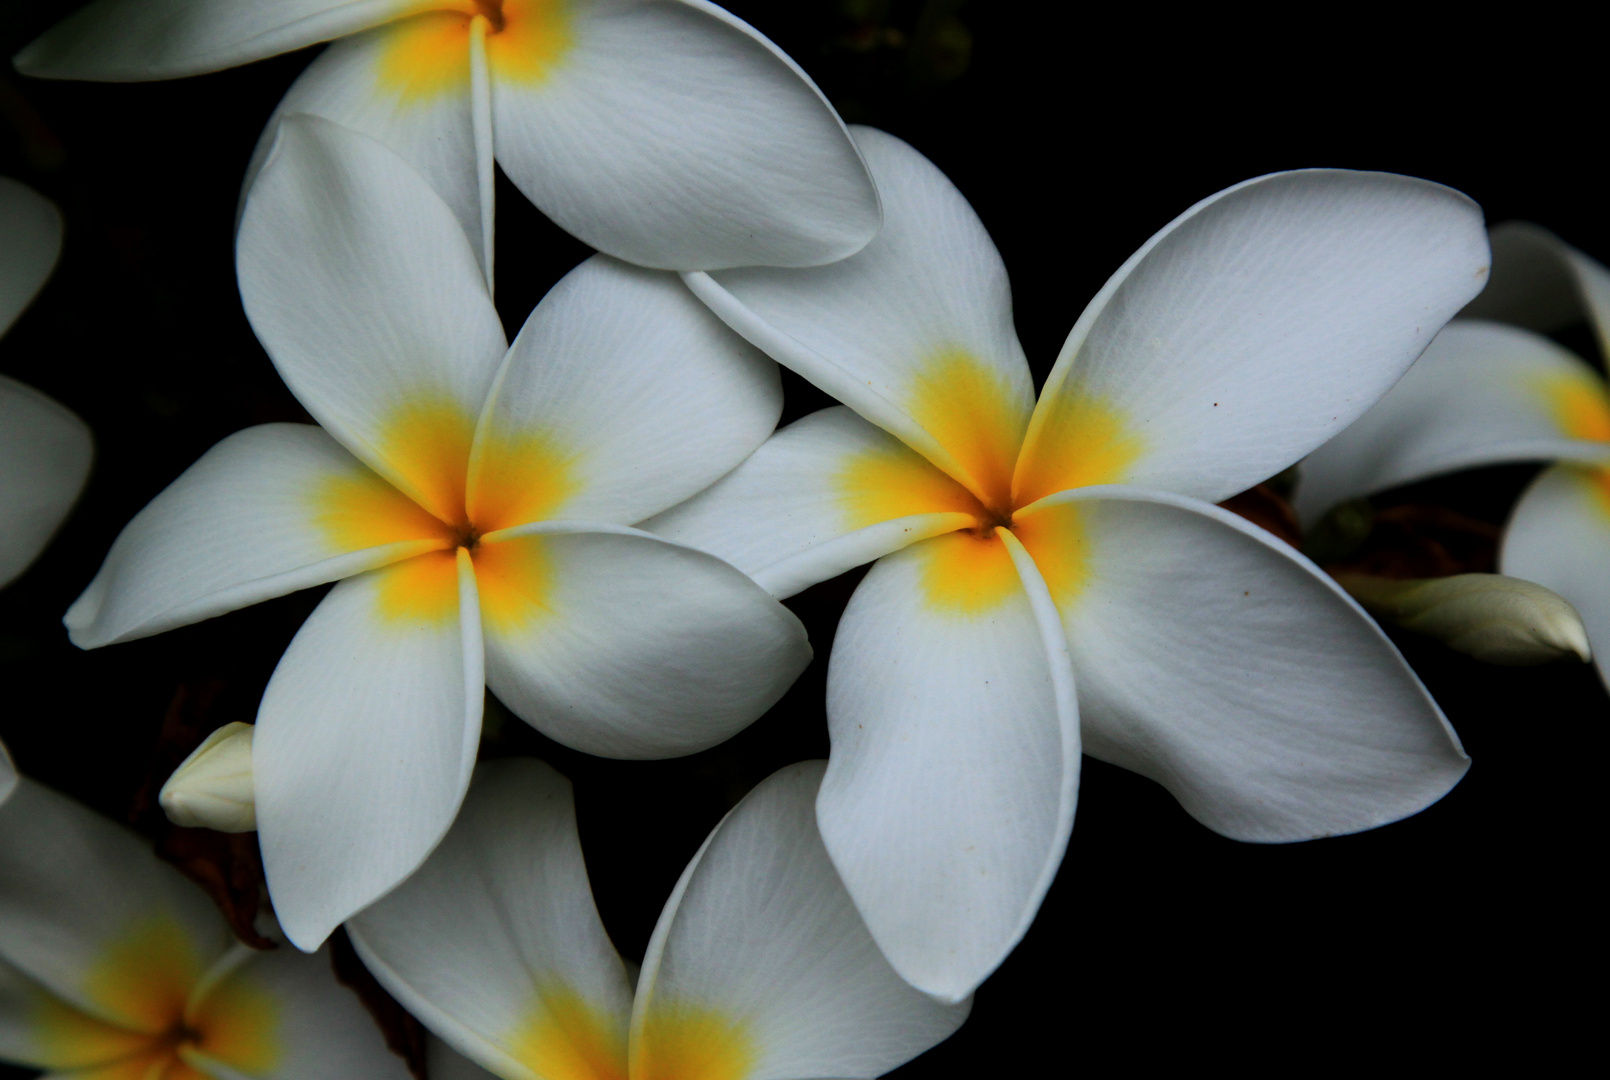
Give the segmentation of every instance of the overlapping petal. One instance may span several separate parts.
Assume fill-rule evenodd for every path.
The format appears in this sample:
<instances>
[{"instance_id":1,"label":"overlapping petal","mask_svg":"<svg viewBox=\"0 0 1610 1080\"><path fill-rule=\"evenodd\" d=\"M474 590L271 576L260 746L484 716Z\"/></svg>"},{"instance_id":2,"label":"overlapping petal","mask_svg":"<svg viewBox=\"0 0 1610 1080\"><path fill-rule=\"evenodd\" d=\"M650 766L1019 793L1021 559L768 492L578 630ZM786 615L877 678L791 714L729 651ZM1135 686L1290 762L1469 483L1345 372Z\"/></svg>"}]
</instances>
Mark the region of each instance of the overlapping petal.
<instances>
[{"instance_id":1,"label":"overlapping petal","mask_svg":"<svg viewBox=\"0 0 1610 1080\"><path fill-rule=\"evenodd\" d=\"M105 0L96 0L69 16L17 54L14 62L20 72L37 77L125 81L164 79L220 70L361 30L433 4L417 0Z\"/></svg>"},{"instance_id":2,"label":"overlapping petal","mask_svg":"<svg viewBox=\"0 0 1610 1080\"><path fill-rule=\"evenodd\" d=\"M1610 686L1610 585L1604 569L1610 565L1610 472L1567 464L1545 470L1520 498L1506 527L1500 558L1501 572L1541 584L1564 597L1576 608L1588 633L1600 679Z\"/></svg>"},{"instance_id":3,"label":"overlapping petal","mask_svg":"<svg viewBox=\"0 0 1610 1080\"><path fill-rule=\"evenodd\" d=\"M307 587L339 579L451 544L443 526L355 459L324 431L311 425L271 424L251 428L224 439L142 510L122 531L96 577L64 618L75 644L89 648L154 634Z\"/></svg>"},{"instance_id":4,"label":"overlapping petal","mask_svg":"<svg viewBox=\"0 0 1610 1080\"><path fill-rule=\"evenodd\" d=\"M244 306L256 332L290 388L328 431L359 458L444 521L455 522L462 514L463 484L476 421L506 347L503 332L472 248L453 212L421 176L385 145L320 118L303 115L281 121L278 151L272 154L249 195L239 230L237 263Z\"/></svg>"},{"instance_id":5,"label":"overlapping petal","mask_svg":"<svg viewBox=\"0 0 1610 1080\"><path fill-rule=\"evenodd\" d=\"M1309 524L1339 502L1447 472L1486 464L1557 459L1610 463L1610 397L1603 379L1570 352L1527 330L1484 321L1460 320L1446 326L1398 384L1352 425L1304 459L1294 506Z\"/></svg>"},{"instance_id":6,"label":"overlapping petal","mask_svg":"<svg viewBox=\"0 0 1610 1080\"><path fill-rule=\"evenodd\" d=\"M303 625L274 672L259 709L253 749L257 818L266 874L277 915L287 936L303 950L316 949L336 926L412 873L451 825L469 781L478 745L484 690L481 614L468 553L460 549L422 556L340 582Z\"/></svg>"},{"instance_id":7,"label":"overlapping petal","mask_svg":"<svg viewBox=\"0 0 1610 1080\"><path fill-rule=\"evenodd\" d=\"M0 810L0 958L78 1012L128 1031L157 1035L198 976L225 952L232 938L206 895L152 855L149 847L126 829L25 778ZM63 1044L81 1037L64 1020Z\"/></svg>"},{"instance_id":8,"label":"overlapping petal","mask_svg":"<svg viewBox=\"0 0 1610 1080\"><path fill-rule=\"evenodd\" d=\"M41 552L67 516L87 481L94 454L91 432L80 418L51 398L8 377L0 376L0 588L20 575Z\"/></svg>"},{"instance_id":9,"label":"overlapping petal","mask_svg":"<svg viewBox=\"0 0 1610 1080\"><path fill-rule=\"evenodd\" d=\"M483 764L452 830L416 875L349 923L350 934L365 963L392 995L456 1050L507 1079L623 1076L633 988L596 912L578 838L570 784L545 763L522 759Z\"/></svg>"},{"instance_id":10,"label":"overlapping petal","mask_svg":"<svg viewBox=\"0 0 1610 1080\"><path fill-rule=\"evenodd\" d=\"M1447 320L1486 283L1488 249L1479 206L1453 190L1423 180L1378 173L1308 169L1249 180L1203 200L1153 237L1119 269L1080 316L1044 388L1013 481L1019 505L1081 484L1122 482L1219 501L1278 472L1346 427L1394 384Z\"/></svg>"},{"instance_id":11,"label":"overlapping petal","mask_svg":"<svg viewBox=\"0 0 1610 1080\"><path fill-rule=\"evenodd\" d=\"M63 225L60 213L50 201L20 182L7 177L0 177L0 241L5 245L0 252L0 336L5 333L42 287L56 264L62 245Z\"/></svg>"},{"instance_id":12,"label":"overlapping petal","mask_svg":"<svg viewBox=\"0 0 1610 1080\"><path fill-rule=\"evenodd\" d=\"M1061 859L1072 822L1079 763L1079 719L1057 688L1072 682L1071 671L1052 672L1034 606L1003 540L955 532L910 546L877 562L855 592L838 627L828 678L828 719L833 751L817 805L826 847L885 955L906 980L945 1001L963 999L995 968L1026 931Z\"/></svg>"},{"instance_id":13,"label":"overlapping petal","mask_svg":"<svg viewBox=\"0 0 1610 1080\"><path fill-rule=\"evenodd\" d=\"M1056 496L1018 514L1014 528L1045 573L1063 617L1077 674L1085 752L1161 782L1202 824L1234 839L1265 842L1292 841L1364 830L1413 814L1440 798L1462 777L1469 763L1456 736L1424 688L1380 630L1335 583L1280 541L1226 511L1182 497L1118 487L1093 487Z\"/></svg>"},{"instance_id":14,"label":"overlapping petal","mask_svg":"<svg viewBox=\"0 0 1610 1080\"><path fill-rule=\"evenodd\" d=\"M685 499L731 470L766 440L781 413L782 395L776 366L721 324L671 274L640 269L597 255L566 275L533 311L509 352L486 408L470 473L469 516L487 531L554 517L632 524Z\"/></svg>"},{"instance_id":15,"label":"overlapping petal","mask_svg":"<svg viewBox=\"0 0 1610 1080\"><path fill-rule=\"evenodd\" d=\"M1526 222L1508 222L1490 230L1493 260L1491 280L1487 288L1467 306L1463 316L1511 323L1545 333L1555 332L1585 318L1596 336L1602 355L1610 355L1610 269L1571 246L1550 231Z\"/></svg>"},{"instance_id":16,"label":"overlapping petal","mask_svg":"<svg viewBox=\"0 0 1610 1080\"><path fill-rule=\"evenodd\" d=\"M894 437L843 406L820 410L777 432L737 468L705 491L644 523L644 529L712 553L742 569L775 596L784 597L919 540L973 525L982 509L974 496Z\"/></svg>"},{"instance_id":17,"label":"overlapping petal","mask_svg":"<svg viewBox=\"0 0 1610 1080\"><path fill-rule=\"evenodd\" d=\"M746 576L718 558L636 530L599 523L545 522L487 536L476 553L476 570L484 599L488 685L510 708L552 738L588 753L620 758L659 758L691 753L725 741L773 705L809 662L810 649L801 623Z\"/></svg>"},{"instance_id":18,"label":"overlapping petal","mask_svg":"<svg viewBox=\"0 0 1610 1080\"><path fill-rule=\"evenodd\" d=\"M436 11L403 19L334 41L301 74L276 107L259 140L242 186L243 193L250 192L278 137L279 122L286 117L304 113L319 116L374 138L391 148L423 176L454 212L475 252L478 265L484 265L483 216L477 172L467 48L461 50L444 71L406 62L410 37L424 25L446 20L464 21L460 14Z\"/></svg>"},{"instance_id":19,"label":"overlapping petal","mask_svg":"<svg viewBox=\"0 0 1610 1080\"><path fill-rule=\"evenodd\" d=\"M825 765L807 762L783 768L756 787L718 826L684 872L657 925L644 960L632 1025L633 1076L689 1075L679 1070L702 1059L708 1075L778 1077L875 1077L948 1037L966 1019L971 1002L943 1005L905 983L879 951L827 854L816 826L814 806Z\"/></svg>"},{"instance_id":20,"label":"overlapping petal","mask_svg":"<svg viewBox=\"0 0 1610 1080\"><path fill-rule=\"evenodd\" d=\"M907 144L876 129L857 127L854 132L884 199L884 226L875 239L855 256L830 266L794 272L752 268L709 275L688 274L688 285L728 324L775 358L899 438L992 505L1004 505L1012 464L1035 401L1028 367L1012 323L1010 291L1004 264L972 208L941 172Z\"/></svg>"},{"instance_id":21,"label":"overlapping petal","mask_svg":"<svg viewBox=\"0 0 1610 1080\"><path fill-rule=\"evenodd\" d=\"M309 956L284 948L252 955L207 989L186 1016L203 1035L198 1045L182 1047L179 1055L206 1075L226 1080L238 1077L261 1080L405 1080L410 1074L401 1059L389 1051L375 1022L353 992L337 983L326 952Z\"/></svg>"},{"instance_id":22,"label":"overlapping petal","mask_svg":"<svg viewBox=\"0 0 1610 1080\"><path fill-rule=\"evenodd\" d=\"M860 250L879 228L878 194L855 147L831 106L797 65L752 28L706 0L602 0L565 6L511 0L505 5L507 28L488 38L497 158L516 185L562 227L603 252L646 266L693 271L745 265L809 266L832 262Z\"/></svg>"}]
</instances>

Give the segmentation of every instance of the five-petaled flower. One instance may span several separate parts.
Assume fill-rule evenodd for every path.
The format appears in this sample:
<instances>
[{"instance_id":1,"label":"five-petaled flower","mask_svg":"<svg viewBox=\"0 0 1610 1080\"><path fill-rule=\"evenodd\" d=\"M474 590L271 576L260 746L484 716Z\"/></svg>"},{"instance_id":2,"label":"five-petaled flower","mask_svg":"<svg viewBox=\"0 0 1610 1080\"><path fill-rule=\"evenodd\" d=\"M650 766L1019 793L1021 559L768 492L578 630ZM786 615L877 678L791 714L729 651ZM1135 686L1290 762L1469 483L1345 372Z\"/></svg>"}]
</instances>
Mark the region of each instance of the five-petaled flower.
<instances>
[{"instance_id":1,"label":"five-petaled flower","mask_svg":"<svg viewBox=\"0 0 1610 1080\"><path fill-rule=\"evenodd\" d=\"M415 876L348 924L354 945L381 983L452 1049L505 1080L744 1080L763 1077L874 1077L948 1037L965 1020L971 1004L942 1005L905 984L880 954L824 850L812 812L823 763L806 762L784 768L757 786L718 824L683 873L659 918L634 987L594 908L568 783L542 762L526 759L485 764L454 828ZM443 1053L431 1068L465 1080L484 1073Z\"/></svg>"},{"instance_id":2,"label":"five-petaled flower","mask_svg":"<svg viewBox=\"0 0 1610 1080\"><path fill-rule=\"evenodd\" d=\"M709 269L742 265L808 266L832 261L862 248L879 226L877 193L837 114L797 65L751 27L706 0L96 0L51 30L16 56L18 70L35 76L126 81L168 78L219 70L324 41L336 40L293 85L264 134L247 181L265 159L280 116L309 112L364 132L391 146L430 180L464 225L491 281L494 162L550 218L594 248L638 264L669 269Z\"/></svg>"},{"instance_id":3,"label":"five-petaled flower","mask_svg":"<svg viewBox=\"0 0 1610 1080\"><path fill-rule=\"evenodd\" d=\"M1445 328L1397 386L1358 421L1302 462L1296 509L1311 522L1340 502L1434 476L1483 465L1545 461L1560 462L1540 474L1515 505L1501 541L1499 568L1505 574L1542 584L1570 601L1582 618L1601 678L1610 687L1610 437L1610 385L1588 363L1542 335L1586 318L1603 352L1610 341L1610 270L1536 226L1514 223L1494 228L1492 285L1457 320Z\"/></svg>"},{"instance_id":4,"label":"five-petaled flower","mask_svg":"<svg viewBox=\"0 0 1610 1080\"><path fill-rule=\"evenodd\" d=\"M255 808L270 891L287 936L305 950L414 870L449 827L469 781L479 742L484 686L549 736L590 753L637 758L688 754L726 739L770 707L810 658L799 621L743 574L717 558L627 527L699 491L747 456L773 429L781 404L777 368L721 325L672 276L594 256L554 286L509 347L468 245L448 206L399 157L378 142L313 116L282 123L280 144L250 196L240 227L238 269L247 314L283 378L322 427L270 423L224 439L131 521L66 619L73 641L86 648L142 637L320 583L338 581L294 638L262 697L253 749Z\"/></svg>"},{"instance_id":5,"label":"five-petaled flower","mask_svg":"<svg viewBox=\"0 0 1610 1080\"><path fill-rule=\"evenodd\" d=\"M389 1051L359 999L335 982L328 958L282 949L261 953L236 942L210 899L128 830L25 778L0 809L0 1058L47 1070L52 1077L88 1080L370 1080L406 1080L408 1070Z\"/></svg>"},{"instance_id":6,"label":"five-petaled flower","mask_svg":"<svg viewBox=\"0 0 1610 1080\"><path fill-rule=\"evenodd\" d=\"M1370 828L1414 813L1447 792L1469 765L1454 732L1389 641L1332 581L1283 543L1213 504L1284 469L1367 408L1401 375L1444 322L1483 285L1488 253L1479 208L1453 190L1407 177L1318 169L1251 180L1202 201L1147 242L1109 281L1079 318L1037 401L1014 330L1005 268L973 210L931 163L888 134L856 129L885 205L885 228L863 252L830 267L685 275L697 294L741 334L850 407L825 409L782 430L727 478L646 527L722 555L780 597L876 558L837 629L827 682L832 754L817 806L826 847L879 944L907 980L948 1001L967 996L1025 932L1058 867L1072 823L1080 749L1158 780L1204 825L1244 841L1292 841Z\"/></svg>"},{"instance_id":7,"label":"five-petaled flower","mask_svg":"<svg viewBox=\"0 0 1610 1080\"><path fill-rule=\"evenodd\" d=\"M50 397L0 374L0 587L10 583L27 569L60 526L86 484L93 456L93 440L84 422ZM0 336L4 335L41 289L57 262L62 244L62 221L53 203L11 178L0 177Z\"/></svg>"}]
</instances>

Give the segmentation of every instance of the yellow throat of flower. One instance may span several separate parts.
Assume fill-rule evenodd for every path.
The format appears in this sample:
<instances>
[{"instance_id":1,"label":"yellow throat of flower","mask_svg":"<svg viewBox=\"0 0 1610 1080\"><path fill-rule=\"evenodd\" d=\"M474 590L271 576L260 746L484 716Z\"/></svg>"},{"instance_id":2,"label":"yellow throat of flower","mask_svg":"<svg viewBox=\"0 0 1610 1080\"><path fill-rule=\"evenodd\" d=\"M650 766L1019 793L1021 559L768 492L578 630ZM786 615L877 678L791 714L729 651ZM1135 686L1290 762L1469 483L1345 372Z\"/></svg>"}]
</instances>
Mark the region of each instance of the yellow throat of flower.
<instances>
[{"instance_id":1,"label":"yellow throat of flower","mask_svg":"<svg viewBox=\"0 0 1610 1080\"><path fill-rule=\"evenodd\" d=\"M489 70L497 79L529 85L542 83L570 49L572 21L567 0L447 0L433 8L381 29L384 40L377 74L380 85L409 102L426 102L452 92L467 93L470 74L471 25L477 18L485 20L485 38Z\"/></svg>"}]
</instances>

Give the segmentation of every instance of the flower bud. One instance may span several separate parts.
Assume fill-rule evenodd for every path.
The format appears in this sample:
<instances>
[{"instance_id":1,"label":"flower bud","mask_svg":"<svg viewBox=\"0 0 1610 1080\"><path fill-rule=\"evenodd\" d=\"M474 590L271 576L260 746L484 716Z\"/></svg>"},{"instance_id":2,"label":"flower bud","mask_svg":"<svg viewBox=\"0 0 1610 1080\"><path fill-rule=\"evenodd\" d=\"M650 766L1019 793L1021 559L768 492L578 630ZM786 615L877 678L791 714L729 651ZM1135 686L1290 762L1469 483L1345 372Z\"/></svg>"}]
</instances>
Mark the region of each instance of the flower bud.
<instances>
[{"instance_id":1,"label":"flower bud","mask_svg":"<svg viewBox=\"0 0 1610 1080\"><path fill-rule=\"evenodd\" d=\"M1344 572L1335 578L1372 615L1408 630L1434 637L1453 649L1487 663L1510 666L1536 665L1567 657L1588 661L1591 655L1586 631L1577 612L1563 597L1535 583L1497 574L1471 573L1439 578L1398 580Z\"/></svg>"},{"instance_id":2,"label":"flower bud","mask_svg":"<svg viewBox=\"0 0 1610 1080\"><path fill-rule=\"evenodd\" d=\"M248 832L257 829L252 764L253 725L235 722L217 729L178 767L162 788L158 800L170 821L182 827L203 827L230 833Z\"/></svg>"}]
</instances>

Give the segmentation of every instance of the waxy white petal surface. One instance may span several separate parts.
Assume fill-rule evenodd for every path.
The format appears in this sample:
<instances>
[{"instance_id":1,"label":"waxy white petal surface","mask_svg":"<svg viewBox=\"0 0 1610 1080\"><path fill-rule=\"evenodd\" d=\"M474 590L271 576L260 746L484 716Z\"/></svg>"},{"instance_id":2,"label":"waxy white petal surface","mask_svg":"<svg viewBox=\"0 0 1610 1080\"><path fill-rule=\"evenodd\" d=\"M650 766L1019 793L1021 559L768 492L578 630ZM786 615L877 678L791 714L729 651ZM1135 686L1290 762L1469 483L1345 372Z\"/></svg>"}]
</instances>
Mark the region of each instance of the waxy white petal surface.
<instances>
[{"instance_id":1,"label":"waxy white petal surface","mask_svg":"<svg viewBox=\"0 0 1610 1080\"><path fill-rule=\"evenodd\" d=\"M796 618L741 572L713 556L638 531L605 524L549 522L488 536L484 548L508 548L498 558L528 565L549 589L526 621L489 620L486 635L488 684L501 700L549 737L585 752L616 758L658 758L687 754L718 744L742 729L778 700L811 659L805 630Z\"/></svg>"},{"instance_id":2,"label":"waxy white petal surface","mask_svg":"<svg viewBox=\"0 0 1610 1080\"><path fill-rule=\"evenodd\" d=\"M658 922L645 957L633 1019L633 1075L654 1077L666 1036L694 1017L711 1014L735 1019L731 1055L748 1066L741 1075L757 1077L877 1077L948 1037L966 1019L972 1002L942 1005L906 984L879 951L829 858L816 827L815 803L825 764L813 761L785 767L761 783L719 824L684 873Z\"/></svg>"},{"instance_id":3,"label":"waxy white petal surface","mask_svg":"<svg viewBox=\"0 0 1610 1080\"><path fill-rule=\"evenodd\" d=\"M1078 678L1084 751L1157 780L1201 823L1233 839L1262 842L1294 841L1370 829L1415 813L1439 799L1462 778L1470 762L1436 704L1380 629L1333 581L1278 539L1229 512L1181 496L1102 486L1056 496L1020 517L1063 514L1077 517L1080 557L1088 566L1076 591L1058 597ZM1043 546L1028 547L1043 562L1056 537L1049 528Z\"/></svg>"},{"instance_id":4,"label":"waxy white petal surface","mask_svg":"<svg viewBox=\"0 0 1610 1080\"><path fill-rule=\"evenodd\" d=\"M1059 713L1055 682L1031 603L1001 542L956 533L917 544L877 561L853 595L837 630L828 678L828 722L833 751L818 802L818 817L827 849L884 953L907 981L942 1000L960 1001L994 970L1027 930L1063 853L1071 824L1079 761L1078 717ZM948 596L934 575L945 573L944 552L960 545L976 545L975 558L993 560L989 589Z\"/></svg>"},{"instance_id":5,"label":"waxy white petal surface","mask_svg":"<svg viewBox=\"0 0 1610 1080\"><path fill-rule=\"evenodd\" d=\"M17 54L14 62L21 73L38 77L111 81L138 81L173 78L225 69L365 29L428 5L416 0L119 0L97 0L76 11Z\"/></svg>"},{"instance_id":6,"label":"waxy white petal surface","mask_svg":"<svg viewBox=\"0 0 1610 1080\"><path fill-rule=\"evenodd\" d=\"M632 985L596 911L577 834L571 784L550 767L530 758L482 764L455 826L416 874L348 924L353 942L381 985L455 1049L504 1078L536 1077L529 1055L542 1053L543 1034L580 1050L586 1043L585 1031L565 1031L564 1019L595 1019L602 1046L624 1073L627 1029L632 1007Z\"/></svg>"},{"instance_id":7,"label":"waxy white petal surface","mask_svg":"<svg viewBox=\"0 0 1610 1080\"><path fill-rule=\"evenodd\" d=\"M309 425L279 423L245 429L218 443L142 510L121 532L97 575L64 617L74 643L85 649L155 634L298 590L356 574L443 546L442 538L421 533L378 545L343 549L340 535L320 525L320 493L327 485L349 479L385 486L322 429Z\"/></svg>"},{"instance_id":8,"label":"waxy white petal surface","mask_svg":"<svg viewBox=\"0 0 1610 1080\"><path fill-rule=\"evenodd\" d=\"M1542 472L1517 502L1505 531L1500 554L1500 571L1544 586L1568 600L1581 617L1593 649L1595 665L1603 682L1610 688L1610 586L1605 570L1610 564L1610 486L1603 471L1560 464Z\"/></svg>"},{"instance_id":9,"label":"waxy white petal surface","mask_svg":"<svg viewBox=\"0 0 1610 1080\"><path fill-rule=\"evenodd\" d=\"M272 900L285 935L306 952L317 948L335 927L411 874L450 827L468 786L478 746L484 694L481 618L467 552L457 551L458 600L452 612L415 613L392 590L405 588L406 564L352 577L337 585L302 626L274 672L260 705L253 751L259 836ZM421 558L451 559L446 553Z\"/></svg>"},{"instance_id":10,"label":"waxy white petal surface","mask_svg":"<svg viewBox=\"0 0 1610 1080\"><path fill-rule=\"evenodd\" d=\"M0 374L0 588L20 576L39 555L67 517L87 481L94 456L93 440L89 429L79 417L43 393Z\"/></svg>"},{"instance_id":11,"label":"waxy white petal surface","mask_svg":"<svg viewBox=\"0 0 1610 1080\"><path fill-rule=\"evenodd\" d=\"M1088 401L1097 401L1138 439L1138 454L1117 480L1217 502L1279 472L1347 426L1392 387L1447 320L1485 285L1489 262L1481 210L1464 195L1428 181L1381 173L1307 169L1249 180L1205 199L1155 235L1118 270L1079 317L1046 384L1018 468L1017 488L1025 499L1042 497L1068 485L1033 481L1079 432L1077 421Z\"/></svg>"}]
</instances>

